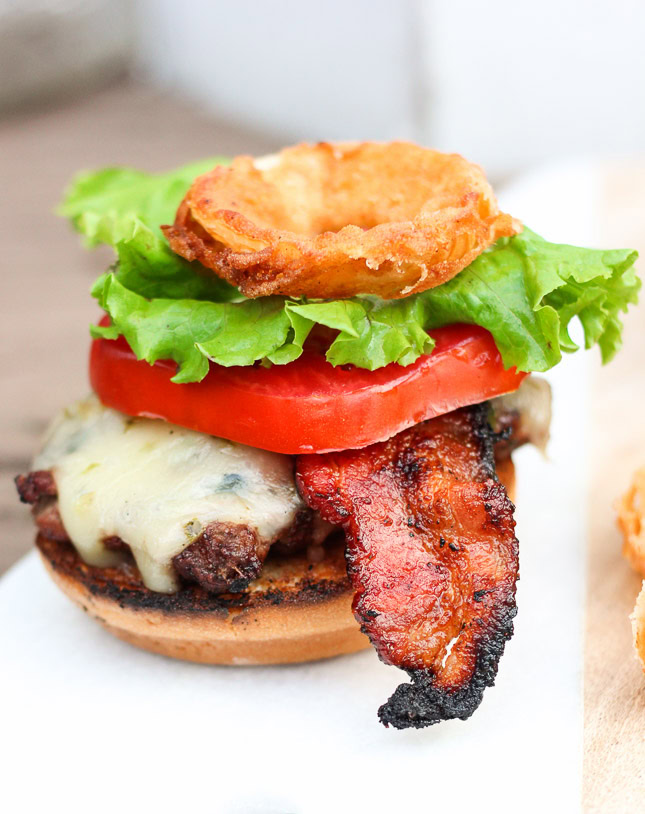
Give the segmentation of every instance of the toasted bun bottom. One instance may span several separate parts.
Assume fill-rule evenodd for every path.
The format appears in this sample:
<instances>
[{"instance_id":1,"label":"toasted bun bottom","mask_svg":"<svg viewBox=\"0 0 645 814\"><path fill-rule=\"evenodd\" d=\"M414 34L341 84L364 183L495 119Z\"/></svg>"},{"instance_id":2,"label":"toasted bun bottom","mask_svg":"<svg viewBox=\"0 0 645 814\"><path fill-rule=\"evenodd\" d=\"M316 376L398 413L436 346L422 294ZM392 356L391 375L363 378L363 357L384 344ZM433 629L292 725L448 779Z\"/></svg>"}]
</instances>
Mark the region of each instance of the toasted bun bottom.
<instances>
[{"instance_id":1,"label":"toasted bun bottom","mask_svg":"<svg viewBox=\"0 0 645 814\"><path fill-rule=\"evenodd\" d=\"M117 637L143 649L171 657L195 662L226 665L260 665L310 661L358 651L369 646L369 640L360 630L351 610L353 595L346 572L342 540L326 546L324 560L316 563L309 562L305 554L269 558L259 579L254 581L243 595L212 595L197 586L184 587L176 594L161 594L150 591L143 584L136 568L127 563L117 568L99 568L85 564L71 544L51 540L39 534L36 541L45 566L55 582L68 597ZM510 460L498 466L498 474L512 498L514 490L514 469Z\"/></svg>"},{"instance_id":2,"label":"toasted bun bottom","mask_svg":"<svg viewBox=\"0 0 645 814\"><path fill-rule=\"evenodd\" d=\"M52 578L65 594L117 637L144 649L172 657L201 663L251 665L308 661L352 652L370 646L367 637L361 633L351 611L352 593L346 573L342 545L331 546L322 562L313 564L300 554L267 561L260 579L255 580L245 594L212 596L198 587L185 587L175 594L158 594L145 588L134 567L98 568L86 565L69 543L54 542L39 535L37 542L42 558Z\"/></svg>"}]
</instances>

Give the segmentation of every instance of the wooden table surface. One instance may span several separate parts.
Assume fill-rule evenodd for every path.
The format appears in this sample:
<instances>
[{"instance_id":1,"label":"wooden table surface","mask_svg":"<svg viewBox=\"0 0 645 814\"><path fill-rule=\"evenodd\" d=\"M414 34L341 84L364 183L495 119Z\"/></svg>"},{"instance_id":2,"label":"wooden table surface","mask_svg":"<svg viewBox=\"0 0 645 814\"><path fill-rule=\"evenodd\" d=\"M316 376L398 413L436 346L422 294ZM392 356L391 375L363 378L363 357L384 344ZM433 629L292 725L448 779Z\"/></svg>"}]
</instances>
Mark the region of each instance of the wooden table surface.
<instances>
[{"instance_id":1,"label":"wooden table surface","mask_svg":"<svg viewBox=\"0 0 645 814\"><path fill-rule=\"evenodd\" d=\"M84 251L76 235L51 212L74 171L110 164L127 164L155 171L213 153L266 152L279 146L262 137L211 121L196 109L129 83L95 94L92 98L47 111L17 115L0 122L0 176L4 180L1 219L4 234L0 331L4 393L0 405L0 573L29 549L34 534L27 509L18 503L11 478L26 469L40 433L57 408L87 391L86 362L88 343L87 326L98 312L88 293L89 285L110 259L109 250ZM579 408L591 411L591 455L587 619L584 696L585 702L584 810L592 812L645 812L645 681L632 652L629 618L640 582L620 557L620 539L614 523L613 502L626 487L632 470L645 463L645 381L643 354L645 347L645 311L638 307L626 320L625 349L608 368L595 367L592 402ZM611 246L634 246L645 252L645 160L607 166L603 202L597 225L598 242Z\"/></svg>"},{"instance_id":2,"label":"wooden table surface","mask_svg":"<svg viewBox=\"0 0 645 814\"><path fill-rule=\"evenodd\" d=\"M52 212L74 172L118 163L156 172L209 155L269 152L281 146L265 137L211 120L197 109L128 82L77 101L45 111L20 114L0 121L0 177L2 181L0 220L3 237L2 268L2 291L0 295L0 356L2 367L2 398L0 402L0 521L3 539L0 548L0 574L32 546L33 529L27 508L17 503L13 475L26 470L40 435L57 408L89 391L86 360L89 344L88 327L99 311L88 293L92 281L111 261L112 251L103 246L91 253L81 247L79 236Z\"/></svg>"},{"instance_id":3,"label":"wooden table surface","mask_svg":"<svg viewBox=\"0 0 645 814\"><path fill-rule=\"evenodd\" d=\"M641 304L625 318L624 348L606 368L596 365L591 400L591 449L589 537L584 678L584 810L603 814L645 812L645 678L634 654L629 617L642 582L620 556L621 539L615 524L613 505L617 497L625 491L634 470L645 463L645 304ZM596 226L598 242L608 246L635 246L645 259L645 159L607 165ZM645 264L641 259L640 268L642 277Z\"/></svg>"}]
</instances>

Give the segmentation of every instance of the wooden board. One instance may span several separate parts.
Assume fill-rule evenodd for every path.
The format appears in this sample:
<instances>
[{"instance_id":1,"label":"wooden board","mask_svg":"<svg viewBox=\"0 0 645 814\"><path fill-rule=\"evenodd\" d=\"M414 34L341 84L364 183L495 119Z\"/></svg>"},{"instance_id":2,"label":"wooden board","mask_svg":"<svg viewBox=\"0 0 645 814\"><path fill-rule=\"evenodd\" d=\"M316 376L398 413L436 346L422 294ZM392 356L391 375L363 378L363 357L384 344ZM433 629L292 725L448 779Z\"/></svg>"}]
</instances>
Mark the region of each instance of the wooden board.
<instances>
[{"instance_id":1,"label":"wooden board","mask_svg":"<svg viewBox=\"0 0 645 814\"><path fill-rule=\"evenodd\" d=\"M645 463L645 308L642 304L625 319L624 349L609 366L595 370L591 408L592 449L590 479L589 550L587 588L584 681L584 811L604 814L645 811L645 679L634 653L629 618L642 581L620 556L621 538L615 524L614 501L627 488L632 472ZM637 247L645 257L645 162L633 161L606 167L596 226L598 241L604 245Z\"/></svg>"}]
</instances>

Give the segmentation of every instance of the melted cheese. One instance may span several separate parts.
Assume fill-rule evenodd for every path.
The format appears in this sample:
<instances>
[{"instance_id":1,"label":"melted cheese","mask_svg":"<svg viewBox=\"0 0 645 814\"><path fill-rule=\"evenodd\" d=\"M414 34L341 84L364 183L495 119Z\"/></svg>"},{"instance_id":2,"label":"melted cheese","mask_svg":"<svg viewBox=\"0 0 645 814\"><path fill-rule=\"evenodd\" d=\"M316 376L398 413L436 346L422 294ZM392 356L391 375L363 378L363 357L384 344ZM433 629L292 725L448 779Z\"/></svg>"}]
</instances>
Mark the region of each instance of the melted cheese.
<instances>
[{"instance_id":1,"label":"melted cheese","mask_svg":"<svg viewBox=\"0 0 645 814\"><path fill-rule=\"evenodd\" d=\"M172 592L178 588L171 559L197 538L204 527L215 521L245 524L257 530L260 536L272 539L287 528L304 505L295 487L292 458L190 431L159 420L131 418L103 406L93 396L64 410L54 421L33 464L34 469L51 469L57 486L60 515L69 537L87 564L105 566L116 563L121 556L104 548L103 539L116 535L129 544L146 586L155 591Z\"/></svg>"}]
</instances>

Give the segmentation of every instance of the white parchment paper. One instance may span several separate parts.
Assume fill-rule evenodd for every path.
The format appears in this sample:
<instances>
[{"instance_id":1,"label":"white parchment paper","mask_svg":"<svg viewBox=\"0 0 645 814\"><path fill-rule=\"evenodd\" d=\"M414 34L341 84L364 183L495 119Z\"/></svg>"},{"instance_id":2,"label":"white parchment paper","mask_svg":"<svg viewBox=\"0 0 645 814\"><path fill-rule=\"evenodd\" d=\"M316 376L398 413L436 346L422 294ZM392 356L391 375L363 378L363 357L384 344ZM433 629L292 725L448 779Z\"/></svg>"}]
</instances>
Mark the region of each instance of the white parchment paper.
<instances>
[{"instance_id":1,"label":"white parchment paper","mask_svg":"<svg viewBox=\"0 0 645 814\"><path fill-rule=\"evenodd\" d=\"M385 730L376 719L376 709L405 676L381 664L371 651L314 664L266 668L219 668L176 662L137 650L111 637L71 604L50 581L32 552L0 581L1 727L7 774L1 788L7 811L128 812L141 811L244 812L315 814L326 812L489 812L576 811L580 807L582 607L585 528L587 358L578 353L550 374L555 394L553 433L547 462L533 449L522 449L517 456L518 481L517 512L521 565L516 631L501 662L496 686L487 691L479 711L467 722L450 722L422 731ZM566 167L540 172L508 191L504 204L547 238L593 244L590 233L593 176L585 167Z\"/></svg>"}]
</instances>

